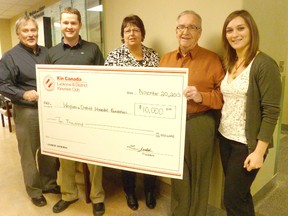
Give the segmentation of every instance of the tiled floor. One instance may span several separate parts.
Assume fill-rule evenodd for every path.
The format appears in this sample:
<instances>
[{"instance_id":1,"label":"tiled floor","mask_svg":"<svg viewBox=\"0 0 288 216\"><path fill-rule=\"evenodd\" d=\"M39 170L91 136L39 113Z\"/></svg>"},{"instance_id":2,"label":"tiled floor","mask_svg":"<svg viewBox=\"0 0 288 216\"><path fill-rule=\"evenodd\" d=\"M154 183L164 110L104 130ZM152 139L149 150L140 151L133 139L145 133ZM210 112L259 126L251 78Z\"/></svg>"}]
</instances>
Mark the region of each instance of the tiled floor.
<instances>
[{"instance_id":1,"label":"tiled floor","mask_svg":"<svg viewBox=\"0 0 288 216\"><path fill-rule=\"evenodd\" d=\"M92 205L86 203L84 197L84 192L83 177L80 173L76 178L79 186L80 196L78 201L62 213L54 214L52 210L53 205L60 199L60 195L45 194L48 204L40 208L33 205L28 197L24 188L22 174L20 166L14 127L12 133L9 133L8 127L4 128L0 127L0 171L1 175L0 192L0 216L49 216L53 215L70 216L85 216L92 215ZM146 207L142 188L138 188L137 193L139 201L139 209L135 211L130 210L127 206L121 184L120 172L116 170L104 168L104 181L103 185L106 193L106 198L105 202L106 210L105 216L168 216L170 207L169 187L166 188L165 193L158 194L157 199L157 205L155 209L151 210ZM257 212L264 216L288 216L288 197L287 174L288 136L284 136L281 151L280 159L283 163L279 169L281 173L272 191L264 197L262 202L257 205ZM225 211L209 206L207 216L226 216Z\"/></svg>"}]
</instances>

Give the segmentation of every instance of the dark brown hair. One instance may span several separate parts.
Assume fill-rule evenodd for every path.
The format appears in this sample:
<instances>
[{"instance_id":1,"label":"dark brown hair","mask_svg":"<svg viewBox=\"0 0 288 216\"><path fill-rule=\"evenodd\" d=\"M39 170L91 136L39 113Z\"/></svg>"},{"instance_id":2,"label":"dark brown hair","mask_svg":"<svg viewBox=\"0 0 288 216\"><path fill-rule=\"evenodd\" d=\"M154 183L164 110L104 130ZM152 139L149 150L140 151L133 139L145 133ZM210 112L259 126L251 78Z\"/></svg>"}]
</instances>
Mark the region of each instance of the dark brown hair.
<instances>
[{"instance_id":1,"label":"dark brown hair","mask_svg":"<svg viewBox=\"0 0 288 216\"><path fill-rule=\"evenodd\" d=\"M127 16L123 19L121 29L121 38L122 38L121 40L124 44L124 29L129 25L127 24L132 24L136 26L140 29L142 37L142 41L144 41L145 35L145 28L142 20L136 15L132 15L134 14Z\"/></svg>"},{"instance_id":2,"label":"dark brown hair","mask_svg":"<svg viewBox=\"0 0 288 216\"><path fill-rule=\"evenodd\" d=\"M226 18L222 31L222 41L224 48L224 64L229 73L237 61L237 55L235 49L232 48L229 43L226 37L226 29L228 25L234 18L239 17L243 18L250 31L250 45L247 51L247 53L245 53L246 57L245 59L244 66L248 66L251 61L252 61L256 54L259 49L259 34L257 26L253 18L249 12L245 10L238 10L233 12Z\"/></svg>"}]
</instances>

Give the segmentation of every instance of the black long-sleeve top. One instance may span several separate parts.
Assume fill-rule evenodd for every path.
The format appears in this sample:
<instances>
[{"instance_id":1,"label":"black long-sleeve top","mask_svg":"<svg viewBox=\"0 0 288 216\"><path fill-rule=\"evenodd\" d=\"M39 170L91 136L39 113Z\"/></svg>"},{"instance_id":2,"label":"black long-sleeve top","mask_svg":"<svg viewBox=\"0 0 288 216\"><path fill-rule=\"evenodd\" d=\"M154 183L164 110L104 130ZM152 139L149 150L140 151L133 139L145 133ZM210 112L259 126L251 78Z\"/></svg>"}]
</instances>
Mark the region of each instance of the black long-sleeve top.
<instances>
[{"instance_id":1,"label":"black long-sleeve top","mask_svg":"<svg viewBox=\"0 0 288 216\"><path fill-rule=\"evenodd\" d=\"M45 63L45 59L47 54L48 49L41 46L37 46L37 51L35 54L32 49L23 45L24 44L19 43L5 54L0 61L0 94L11 99L12 103L25 105L29 105L36 106L38 102L29 102L24 100L23 97L24 92L30 90L37 90L36 79L36 72L35 65Z\"/></svg>"}]
</instances>

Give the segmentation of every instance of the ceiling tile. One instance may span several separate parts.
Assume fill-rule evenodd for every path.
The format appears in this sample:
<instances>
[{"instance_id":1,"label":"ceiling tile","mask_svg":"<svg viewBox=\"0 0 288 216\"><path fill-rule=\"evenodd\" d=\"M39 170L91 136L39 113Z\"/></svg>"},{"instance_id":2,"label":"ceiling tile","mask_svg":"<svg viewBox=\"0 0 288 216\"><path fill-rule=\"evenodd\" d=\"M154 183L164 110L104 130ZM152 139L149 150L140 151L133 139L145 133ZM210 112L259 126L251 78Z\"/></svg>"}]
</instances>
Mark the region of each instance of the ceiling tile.
<instances>
[{"instance_id":1,"label":"ceiling tile","mask_svg":"<svg viewBox=\"0 0 288 216\"><path fill-rule=\"evenodd\" d=\"M45 1L43 0L0 0L0 9L1 7L0 14L0 19L9 19L13 18L13 17L25 12L33 7L38 4L41 4L41 1L45 6Z\"/></svg>"}]
</instances>

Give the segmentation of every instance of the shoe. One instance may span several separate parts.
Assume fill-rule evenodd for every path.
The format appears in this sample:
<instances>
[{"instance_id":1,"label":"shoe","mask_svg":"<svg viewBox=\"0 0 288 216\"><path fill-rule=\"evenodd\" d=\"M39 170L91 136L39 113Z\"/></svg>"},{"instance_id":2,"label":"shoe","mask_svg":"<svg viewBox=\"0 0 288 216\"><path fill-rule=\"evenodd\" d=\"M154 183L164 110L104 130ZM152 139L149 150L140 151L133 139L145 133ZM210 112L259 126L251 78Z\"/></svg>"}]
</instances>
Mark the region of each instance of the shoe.
<instances>
[{"instance_id":1,"label":"shoe","mask_svg":"<svg viewBox=\"0 0 288 216\"><path fill-rule=\"evenodd\" d=\"M57 186L51 189L41 191L43 192L43 194L51 193L54 194L61 194L60 186L57 185Z\"/></svg>"},{"instance_id":2,"label":"shoe","mask_svg":"<svg viewBox=\"0 0 288 216\"><path fill-rule=\"evenodd\" d=\"M151 209L154 209L156 205L156 199L153 193L152 192L148 192L147 194L146 192L146 206Z\"/></svg>"},{"instance_id":3,"label":"shoe","mask_svg":"<svg viewBox=\"0 0 288 216\"><path fill-rule=\"evenodd\" d=\"M43 195L39 196L41 197L31 198L32 203L37 206L40 207L44 206L48 203L47 202L44 196Z\"/></svg>"},{"instance_id":4,"label":"shoe","mask_svg":"<svg viewBox=\"0 0 288 216\"><path fill-rule=\"evenodd\" d=\"M137 198L136 198L135 194L126 194L127 205L128 205L130 209L135 210L139 209L137 208L139 207Z\"/></svg>"},{"instance_id":5,"label":"shoe","mask_svg":"<svg viewBox=\"0 0 288 216\"><path fill-rule=\"evenodd\" d=\"M105 212L105 206L103 202L100 203L92 204L93 210L93 215L96 216L100 216L104 214Z\"/></svg>"},{"instance_id":6,"label":"shoe","mask_svg":"<svg viewBox=\"0 0 288 216\"><path fill-rule=\"evenodd\" d=\"M55 213L59 213L63 211L67 208L70 207L68 206L76 202L79 199L77 199L70 201L65 201L61 199L61 200L56 203L53 207L53 212Z\"/></svg>"}]
</instances>

